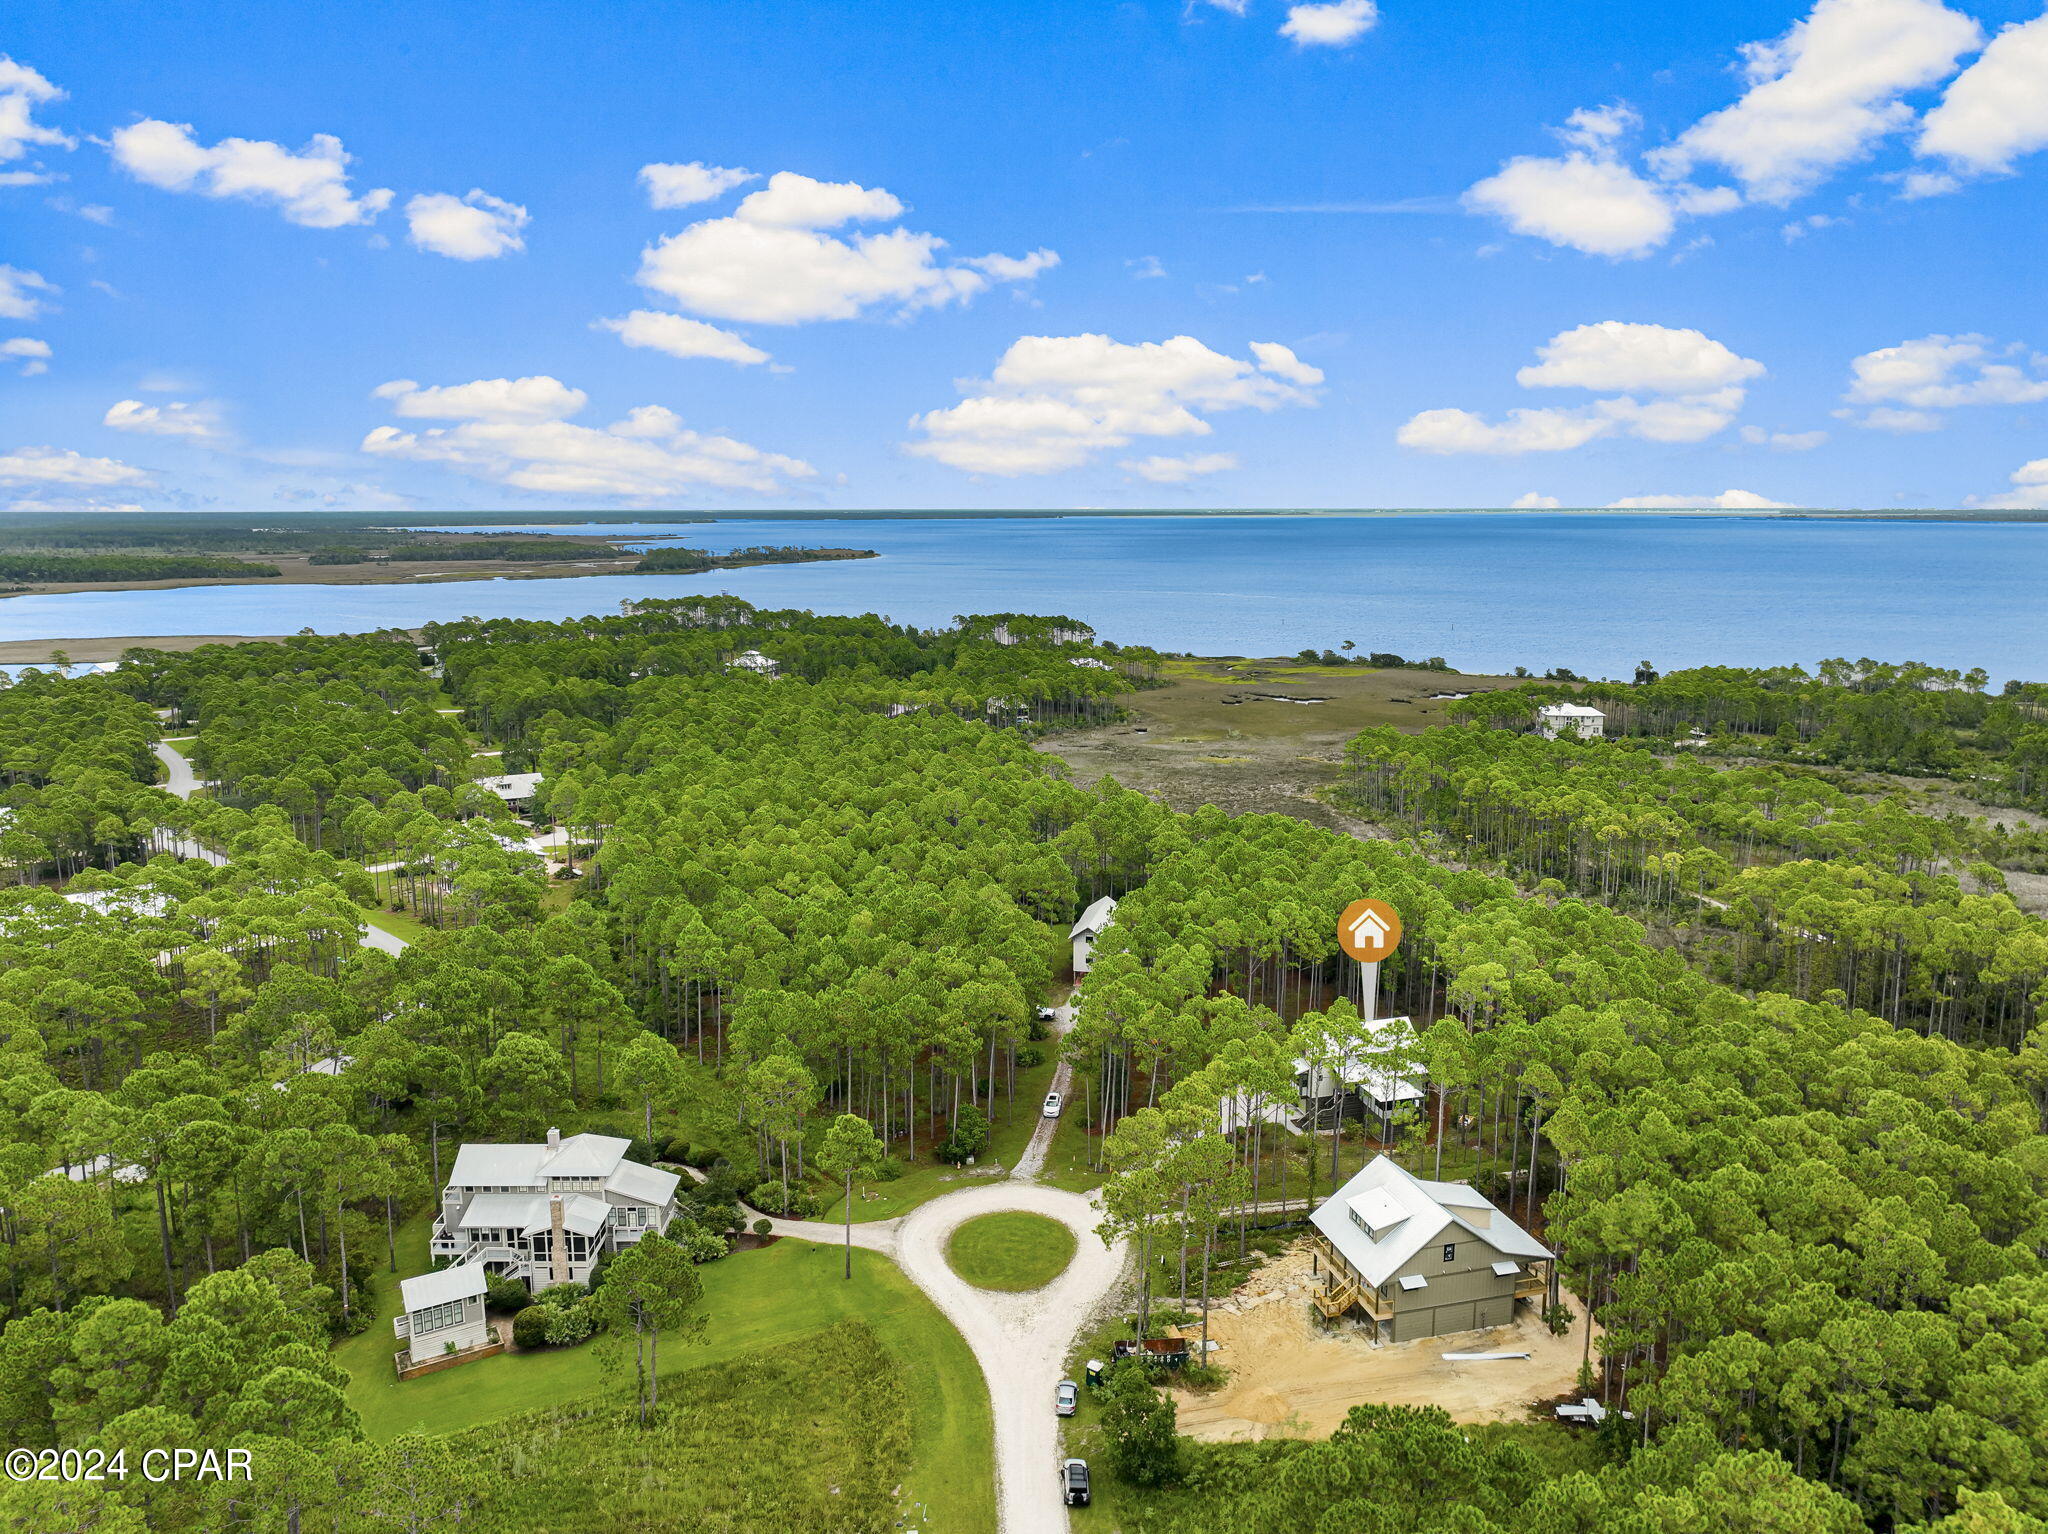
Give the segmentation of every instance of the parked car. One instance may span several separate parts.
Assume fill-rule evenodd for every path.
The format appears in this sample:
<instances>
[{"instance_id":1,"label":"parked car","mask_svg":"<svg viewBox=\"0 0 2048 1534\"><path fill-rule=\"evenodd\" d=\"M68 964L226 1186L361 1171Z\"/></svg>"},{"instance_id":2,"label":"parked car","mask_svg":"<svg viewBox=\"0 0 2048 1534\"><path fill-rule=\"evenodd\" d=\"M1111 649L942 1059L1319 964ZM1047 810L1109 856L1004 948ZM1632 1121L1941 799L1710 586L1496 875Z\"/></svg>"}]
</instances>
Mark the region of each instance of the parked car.
<instances>
[{"instance_id":1,"label":"parked car","mask_svg":"<svg viewBox=\"0 0 2048 1534\"><path fill-rule=\"evenodd\" d=\"M1038 1006L1035 1014L1038 1021L1044 1023L1051 1023L1057 1020L1056 1008L1048 1006Z\"/></svg>"},{"instance_id":2,"label":"parked car","mask_svg":"<svg viewBox=\"0 0 2048 1534\"><path fill-rule=\"evenodd\" d=\"M1065 1506L1088 1506L1091 1500L1088 1464L1083 1459L1071 1458L1063 1461L1060 1470Z\"/></svg>"},{"instance_id":3,"label":"parked car","mask_svg":"<svg viewBox=\"0 0 2048 1534\"><path fill-rule=\"evenodd\" d=\"M1045 1118L1056 1118L1060 1115L1063 1105L1063 1098L1061 1093L1055 1091L1048 1094L1044 1100L1042 1113Z\"/></svg>"},{"instance_id":4,"label":"parked car","mask_svg":"<svg viewBox=\"0 0 2048 1534\"><path fill-rule=\"evenodd\" d=\"M1056 1415L1060 1417L1070 1417L1076 1414L1079 1390L1076 1382L1069 1380L1061 1380L1056 1387L1055 1398Z\"/></svg>"}]
</instances>

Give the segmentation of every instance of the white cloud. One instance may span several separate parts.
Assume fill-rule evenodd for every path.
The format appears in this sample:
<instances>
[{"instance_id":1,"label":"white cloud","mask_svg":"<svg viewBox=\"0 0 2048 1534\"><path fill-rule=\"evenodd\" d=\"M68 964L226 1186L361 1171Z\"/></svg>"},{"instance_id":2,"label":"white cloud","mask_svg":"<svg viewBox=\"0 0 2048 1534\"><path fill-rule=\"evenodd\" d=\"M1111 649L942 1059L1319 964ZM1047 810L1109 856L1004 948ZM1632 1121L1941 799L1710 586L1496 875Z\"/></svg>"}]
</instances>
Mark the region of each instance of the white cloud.
<instances>
[{"instance_id":1,"label":"white cloud","mask_svg":"<svg viewBox=\"0 0 2048 1534\"><path fill-rule=\"evenodd\" d=\"M1954 168L1976 175L2009 173L2016 158L2048 146L2048 14L2025 23L2008 26L1995 36L1979 58L1950 84L1941 101L1925 115L1915 148L1919 155L1946 158Z\"/></svg>"},{"instance_id":2,"label":"white cloud","mask_svg":"<svg viewBox=\"0 0 2048 1534\"><path fill-rule=\"evenodd\" d=\"M1561 505L1560 500L1556 497L1528 491L1510 503L1510 509L1555 509Z\"/></svg>"},{"instance_id":3,"label":"white cloud","mask_svg":"<svg viewBox=\"0 0 2048 1534\"><path fill-rule=\"evenodd\" d=\"M99 487L148 484L149 478L145 471L111 458L89 457L72 450L61 450L43 446L18 448L9 453L0 453L0 483L31 483L49 486Z\"/></svg>"},{"instance_id":4,"label":"white cloud","mask_svg":"<svg viewBox=\"0 0 2048 1534\"><path fill-rule=\"evenodd\" d=\"M562 420L579 413L589 401L586 394L544 374L514 379L482 379L461 385L422 387L411 380L391 380L372 391L373 397L392 401L394 412L402 417L507 423L527 423Z\"/></svg>"},{"instance_id":5,"label":"white cloud","mask_svg":"<svg viewBox=\"0 0 2048 1534\"><path fill-rule=\"evenodd\" d=\"M1437 454L1483 454L1503 456L1570 450L1612 430L1612 421L1575 410L1518 407L1508 411L1504 420L1496 424L1473 412L1451 407L1419 412L1397 430L1396 439L1400 445Z\"/></svg>"},{"instance_id":6,"label":"white cloud","mask_svg":"<svg viewBox=\"0 0 2048 1534\"><path fill-rule=\"evenodd\" d=\"M1861 412L1845 409L1833 412L1836 417L1863 428L1902 434L1932 432L1940 429L1945 423L1941 416L1926 411L1885 407L1879 407Z\"/></svg>"},{"instance_id":7,"label":"white cloud","mask_svg":"<svg viewBox=\"0 0 2048 1534\"><path fill-rule=\"evenodd\" d=\"M198 143L190 126L148 118L113 132L109 146L117 163L140 180L163 189L221 198L237 197L276 205L289 221L308 227L330 228L367 223L390 204L392 192L379 188L354 197L349 190L346 169L350 159L337 137L318 133L297 154L272 141L226 138L209 148Z\"/></svg>"},{"instance_id":8,"label":"white cloud","mask_svg":"<svg viewBox=\"0 0 2048 1534\"><path fill-rule=\"evenodd\" d=\"M758 178L746 169L711 166L698 161L680 164L652 163L640 167L639 179L647 191L650 206L657 209L673 209L715 199L731 189Z\"/></svg>"},{"instance_id":9,"label":"white cloud","mask_svg":"<svg viewBox=\"0 0 2048 1534\"><path fill-rule=\"evenodd\" d=\"M1992 343L1983 335L1931 335L1862 354L1851 361L1851 384L1844 398L1850 407L1876 407L1837 413L1861 426L1898 433L1937 430L1943 420L1930 412L1973 405L2028 404L2048 400L2048 378L1997 358ZM2035 367L2044 366L2044 359L2034 358Z\"/></svg>"},{"instance_id":10,"label":"white cloud","mask_svg":"<svg viewBox=\"0 0 2048 1534\"><path fill-rule=\"evenodd\" d=\"M853 182L833 183L786 171L773 174L766 187L742 199L734 216L756 225L808 229L837 227L848 222L871 222L893 220L905 211L900 200L884 189L863 187Z\"/></svg>"},{"instance_id":11,"label":"white cloud","mask_svg":"<svg viewBox=\"0 0 2048 1534\"><path fill-rule=\"evenodd\" d=\"M731 216L702 220L644 250L637 281L688 311L715 318L778 324L852 318L874 307L892 306L900 315L971 298L995 281L1025 281L1058 261L1054 252L1040 250L1024 257L984 256L944 265L937 258L945 242L936 236L900 228L841 237L823 231L848 223L895 219L903 210L899 200L884 190L778 172L765 188L744 198Z\"/></svg>"},{"instance_id":12,"label":"white cloud","mask_svg":"<svg viewBox=\"0 0 2048 1534\"><path fill-rule=\"evenodd\" d=\"M1299 46L1346 46L1365 34L1379 20L1375 0L1329 0L1329 3L1303 3L1290 6L1286 20L1279 30Z\"/></svg>"},{"instance_id":13,"label":"white cloud","mask_svg":"<svg viewBox=\"0 0 2048 1534\"><path fill-rule=\"evenodd\" d=\"M0 54L0 163L21 158L34 146L73 148L75 141L65 133L33 122L33 110L39 105L60 101L67 95L36 70Z\"/></svg>"},{"instance_id":14,"label":"white cloud","mask_svg":"<svg viewBox=\"0 0 2048 1534\"><path fill-rule=\"evenodd\" d=\"M681 359L703 358L726 361L741 365L755 365L770 362L770 354L755 347L735 333L700 321L660 311L636 309L621 317L598 320L598 326L616 333L627 346L657 350Z\"/></svg>"},{"instance_id":15,"label":"white cloud","mask_svg":"<svg viewBox=\"0 0 2048 1534\"><path fill-rule=\"evenodd\" d=\"M1123 264L1134 280L1164 279L1169 275L1163 265L1154 254L1130 259Z\"/></svg>"},{"instance_id":16,"label":"white cloud","mask_svg":"<svg viewBox=\"0 0 2048 1534\"><path fill-rule=\"evenodd\" d=\"M1809 191L1836 170L1865 156L1880 139L1912 122L1913 112L1899 97L1948 77L1959 56L1975 47L1982 36L1976 21L1933 0L1818 0L1810 13L1779 38L1742 47L1749 88L1737 102L1704 118L1648 158L1659 172L1675 180L1703 163L1722 167L1740 181L1751 200L1781 205Z\"/></svg>"},{"instance_id":17,"label":"white cloud","mask_svg":"<svg viewBox=\"0 0 2048 1534\"><path fill-rule=\"evenodd\" d=\"M1823 429L1797 433L1775 432L1756 426L1744 426L1740 433L1742 440L1752 445L1766 446L1785 451L1807 451L1826 443L1829 434Z\"/></svg>"},{"instance_id":18,"label":"white cloud","mask_svg":"<svg viewBox=\"0 0 2048 1534\"><path fill-rule=\"evenodd\" d=\"M963 383L962 388L980 390L957 405L913 417L911 426L925 435L906 450L973 473L1012 475L1054 472L1087 463L1101 450L1126 446L1135 437L1207 436L1213 429L1201 412L1314 404L1309 388L1275 372L1291 364L1296 381L1311 372L1282 346L1248 361L1221 354L1185 334L1162 342L1127 344L1098 333L1063 337L1023 337L1011 345L987 381Z\"/></svg>"},{"instance_id":19,"label":"white cloud","mask_svg":"<svg viewBox=\"0 0 2048 1534\"><path fill-rule=\"evenodd\" d=\"M15 338L0 343L0 357L20 361L20 376L33 376L46 372L52 350L47 342L34 338Z\"/></svg>"},{"instance_id":20,"label":"white cloud","mask_svg":"<svg viewBox=\"0 0 2048 1534\"><path fill-rule=\"evenodd\" d=\"M1118 466L1138 477L1157 484L1174 485L1185 484L1200 476L1236 469L1240 461L1234 454L1225 453L1177 456L1156 455L1136 460L1124 460Z\"/></svg>"},{"instance_id":21,"label":"white cloud","mask_svg":"<svg viewBox=\"0 0 2048 1534\"><path fill-rule=\"evenodd\" d=\"M1629 434L1646 440L1671 443L1699 442L1727 428L1740 409L1745 396L1742 388L1732 386L1706 394L1639 401L1627 396L1595 402L1593 410L1612 421Z\"/></svg>"},{"instance_id":22,"label":"white cloud","mask_svg":"<svg viewBox=\"0 0 2048 1534\"><path fill-rule=\"evenodd\" d=\"M1731 489L1710 496L1666 495L1648 495L1625 498L1609 503L1609 509L1703 509L1750 510L1795 509L1792 503L1777 502L1745 490Z\"/></svg>"},{"instance_id":23,"label":"white cloud","mask_svg":"<svg viewBox=\"0 0 2048 1534\"><path fill-rule=\"evenodd\" d=\"M1766 371L1760 362L1743 357L1697 330L1606 320L1559 333L1538 349L1539 362L1519 369L1515 380L1524 388L1568 387L1596 392L1625 391L1577 408L1513 408L1499 424L1466 409L1442 408L1421 412L1399 428L1397 442L1428 452L1506 455L1570 450L1614 431L1657 442L1697 442L1726 429L1745 401L1744 383Z\"/></svg>"},{"instance_id":24,"label":"white cloud","mask_svg":"<svg viewBox=\"0 0 2048 1534\"><path fill-rule=\"evenodd\" d=\"M461 199L451 194L423 194L412 197L405 206L411 243L424 250L462 261L490 259L525 248L521 232L530 219L525 208L474 189Z\"/></svg>"},{"instance_id":25,"label":"white cloud","mask_svg":"<svg viewBox=\"0 0 2048 1534\"><path fill-rule=\"evenodd\" d=\"M1698 330L1610 320L1584 325L1558 334L1538 348L1539 363L1518 369L1516 380L1522 387L1571 387L1599 391L1647 391L1665 394L1696 394L1748 381L1766 372L1762 363L1742 357Z\"/></svg>"},{"instance_id":26,"label":"white cloud","mask_svg":"<svg viewBox=\"0 0 2048 1534\"><path fill-rule=\"evenodd\" d=\"M1675 223L1675 213L1663 190L1607 155L1573 152L1561 157L1520 156L1507 162L1497 174L1474 185L1463 196L1467 209L1497 217L1515 232L1592 254L1614 257L1639 257L1667 242Z\"/></svg>"},{"instance_id":27,"label":"white cloud","mask_svg":"<svg viewBox=\"0 0 2048 1534\"><path fill-rule=\"evenodd\" d=\"M1571 147L1593 154L1606 154L1616 140L1641 124L1640 115L1626 103L1618 101L1599 108L1581 108L1570 114L1563 128L1554 130L1559 138Z\"/></svg>"},{"instance_id":28,"label":"white cloud","mask_svg":"<svg viewBox=\"0 0 2048 1534\"><path fill-rule=\"evenodd\" d=\"M1896 177L1900 190L1898 196L1903 202L1945 195L1960 190L1961 182L1950 174L1928 171L1909 171Z\"/></svg>"},{"instance_id":29,"label":"white cloud","mask_svg":"<svg viewBox=\"0 0 2048 1534\"><path fill-rule=\"evenodd\" d=\"M47 300L40 295L61 291L37 273L0 263L0 319L34 320L41 312Z\"/></svg>"},{"instance_id":30,"label":"white cloud","mask_svg":"<svg viewBox=\"0 0 2048 1534\"><path fill-rule=\"evenodd\" d=\"M127 398L117 402L104 413L103 424L111 428L133 433L184 438L197 441L213 440L219 435L217 408L206 402L193 403L167 402L162 405L152 405Z\"/></svg>"},{"instance_id":31,"label":"white cloud","mask_svg":"<svg viewBox=\"0 0 2048 1534\"><path fill-rule=\"evenodd\" d=\"M960 264L981 271L997 282L1020 283L1033 279L1041 272L1059 266L1060 259L1056 252L1046 248L1041 248L1021 257L1011 257L1000 254L964 258Z\"/></svg>"},{"instance_id":32,"label":"white cloud","mask_svg":"<svg viewBox=\"0 0 2048 1534\"><path fill-rule=\"evenodd\" d=\"M1301 361L1291 349L1281 343L1271 342L1251 342L1250 348L1258 367L1263 371L1303 387L1312 387L1322 383L1325 376L1321 370Z\"/></svg>"},{"instance_id":33,"label":"white cloud","mask_svg":"<svg viewBox=\"0 0 2048 1534\"><path fill-rule=\"evenodd\" d=\"M492 379L428 389L400 380L374 391L392 402L399 415L451 419L459 424L412 433L388 426L373 428L361 448L372 455L445 465L478 480L545 494L613 496L638 500L660 499L704 488L772 493L816 474L810 464L726 437L688 430L674 413L661 406L640 406L603 429L577 425L565 418L581 410L587 396L550 377Z\"/></svg>"},{"instance_id":34,"label":"white cloud","mask_svg":"<svg viewBox=\"0 0 2048 1534\"><path fill-rule=\"evenodd\" d=\"M17 499L9 503L5 509L19 513L42 513L59 512L72 515L81 513L133 515L145 511L141 504L130 502L119 503L91 498L51 499L47 495Z\"/></svg>"},{"instance_id":35,"label":"white cloud","mask_svg":"<svg viewBox=\"0 0 2048 1534\"><path fill-rule=\"evenodd\" d=\"M2008 477L2014 489L1986 499L1981 503L1988 507L2004 509L2048 509L2048 457L2026 463Z\"/></svg>"}]
</instances>

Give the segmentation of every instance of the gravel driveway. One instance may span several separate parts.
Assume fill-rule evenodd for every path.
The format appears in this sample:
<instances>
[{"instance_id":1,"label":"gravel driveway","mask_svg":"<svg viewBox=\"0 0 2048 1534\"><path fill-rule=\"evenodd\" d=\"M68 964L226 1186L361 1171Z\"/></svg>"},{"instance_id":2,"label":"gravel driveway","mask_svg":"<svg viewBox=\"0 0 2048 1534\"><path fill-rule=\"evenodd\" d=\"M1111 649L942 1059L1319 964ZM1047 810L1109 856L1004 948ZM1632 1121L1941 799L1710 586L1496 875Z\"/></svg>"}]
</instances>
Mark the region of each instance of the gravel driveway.
<instances>
[{"instance_id":1,"label":"gravel driveway","mask_svg":"<svg viewBox=\"0 0 2048 1534\"><path fill-rule=\"evenodd\" d=\"M1129 1255L1125 1245L1106 1246L1094 1229L1102 1216L1093 1198L1035 1183L1057 1121L1043 1119L1010 1178L943 1195L894 1220L853 1224L853 1244L891 1256L960 1331L983 1368L993 1409L999 1524L1002 1534L1064 1534L1069 1522L1056 1475L1061 1453L1052 1395L1076 1335L1121 1278ZM1037 1212L1066 1224L1076 1235L1076 1256L1058 1278L1042 1289L1018 1294L983 1290L964 1282L946 1262L946 1245L955 1227L980 1215L1007 1211ZM774 1220L775 1233L825 1243L843 1243L845 1227L823 1222ZM1072 1025L1072 1007L1057 1008L1055 1037ZM1068 1066L1062 1061L1056 1072L1055 1089L1067 1091Z\"/></svg>"}]
</instances>

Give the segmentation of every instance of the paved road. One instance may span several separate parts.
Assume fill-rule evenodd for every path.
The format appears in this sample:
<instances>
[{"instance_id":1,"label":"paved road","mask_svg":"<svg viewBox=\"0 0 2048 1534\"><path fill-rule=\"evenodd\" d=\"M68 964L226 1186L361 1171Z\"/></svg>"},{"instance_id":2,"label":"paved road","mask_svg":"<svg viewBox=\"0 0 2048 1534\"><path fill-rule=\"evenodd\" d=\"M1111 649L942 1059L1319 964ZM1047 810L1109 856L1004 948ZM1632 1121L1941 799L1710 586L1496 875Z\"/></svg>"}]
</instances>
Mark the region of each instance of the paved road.
<instances>
[{"instance_id":1,"label":"paved road","mask_svg":"<svg viewBox=\"0 0 2048 1534\"><path fill-rule=\"evenodd\" d=\"M1044 1120L1010 1178L941 1196L894 1220L854 1224L853 1243L892 1257L959 1330L983 1368L993 1408L999 1521L1002 1534L1066 1534L1069 1525L1057 1478L1060 1450L1053 1395L1078 1329L1093 1316L1120 1279L1129 1256L1124 1244L1106 1245L1095 1230L1102 1213L1092 1198L1035 1183L1057 1121ZM1017 1294L980 1290L957 1277L945 1258L946 1245L958 1224L980 1215L1014 1210L1043 1214L1064 1223L1076 1234L1076 1257L1058 1278L1041 1290ZM834 1244L844 1241L844 1227L823 1222L772 1221L777 1234ZM1072 1025L1073 1011L1070 1005L1057 1010L1055 1038ZM1063 1061L1054 1080L1064 1092L1067 1068Z\"/></svg>"},{"instance_id":2,"label":"paved road","mask_svg":"<svg viewBox=\"0 0 2048 1534\"><path fill-rule=\"evenodd\" d=\"M188 799L203 786L186 757L167 743L160 742L154 746L154 754L168 769L168 782L164 785L171 794L182 799Z\"/></svg>"},{"instance_id":3,"label":"paved road","mask_svg":"<svg viewBox=\"0 0 2048 1534\"><path fill-rule=\"evenodd\" d=\"M188 759L175 748L160 741L153 749L158 759L164 763L168 771L167 791L182 799L188 799L206 785L199 780ZM190 837L172 836L164 840L165 849L181 857L200 859L216 867L226 865L228 858ZM396 955L409 946L406 940L366 922L360 944Z\"/></svg>"}]
</instances>

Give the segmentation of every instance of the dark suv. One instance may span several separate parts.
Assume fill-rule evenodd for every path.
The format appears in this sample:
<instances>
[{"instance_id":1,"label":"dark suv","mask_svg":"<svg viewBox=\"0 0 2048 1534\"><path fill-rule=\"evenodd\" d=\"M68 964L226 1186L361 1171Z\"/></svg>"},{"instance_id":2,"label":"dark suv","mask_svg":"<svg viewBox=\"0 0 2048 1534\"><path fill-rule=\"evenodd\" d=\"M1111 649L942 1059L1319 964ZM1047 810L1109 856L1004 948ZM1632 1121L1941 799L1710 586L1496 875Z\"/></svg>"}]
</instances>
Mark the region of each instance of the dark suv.
<instances>
[{"instance_id":1,"label":"dark suv","mask_svg":"<svg viewBox=\"0 0 2048 1534\"><path fill-rule=\"evenodd\" d=\"M1090 1502L1090 1486L1088 1466L1085 1461L1077 1458L1071 1458L1062 1462L1060 1470L1065 1506L1087 1506Z\"/></svg>"}]
</instances>

